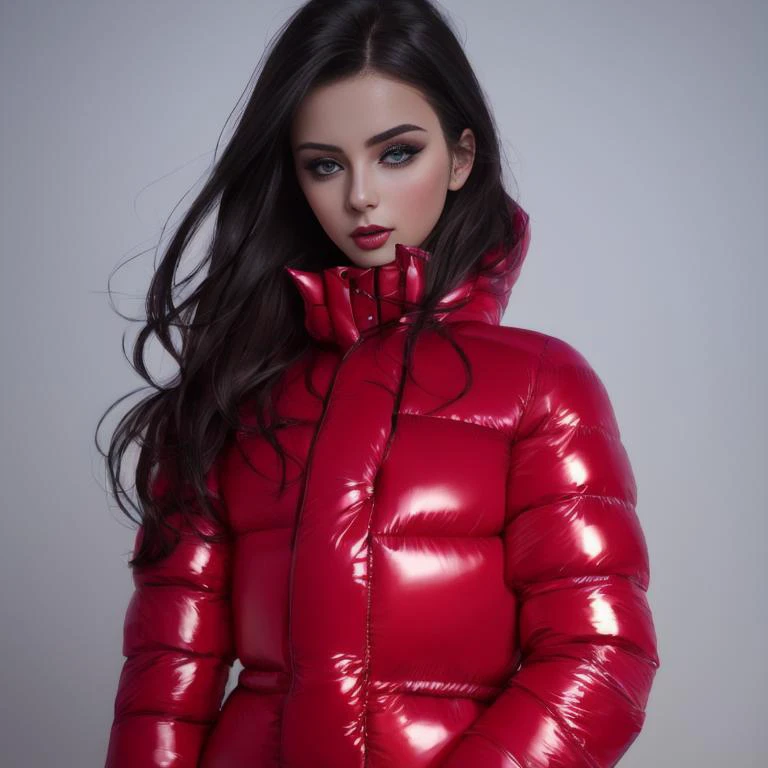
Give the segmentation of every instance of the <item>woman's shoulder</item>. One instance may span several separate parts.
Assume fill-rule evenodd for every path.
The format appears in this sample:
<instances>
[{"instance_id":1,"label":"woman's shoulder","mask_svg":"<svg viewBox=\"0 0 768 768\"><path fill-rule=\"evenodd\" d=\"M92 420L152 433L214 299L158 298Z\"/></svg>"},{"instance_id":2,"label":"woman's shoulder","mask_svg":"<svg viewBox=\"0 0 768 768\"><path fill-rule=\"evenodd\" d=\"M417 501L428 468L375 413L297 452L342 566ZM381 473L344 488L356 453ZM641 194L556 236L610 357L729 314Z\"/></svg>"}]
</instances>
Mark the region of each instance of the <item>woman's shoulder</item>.
<instances>
[{"instance_id":1,"label":"woman's shoulder","mask_svg":"<svg viewBox=\"0 0 768 768\"><path fill-rule=\"evenodd\" d=\"M490 347L497 354L505 357L512 355L520 362L524 360L537 367L542 364L549 363L589 367L590 365L585 356L573 343L562 337L527 328L468 321L457 325L458 334L465 340L475 340Z\"/></svg>"},{"instance_id":2,"label":"woman's shoulder","mask_svg":"<svg viewBox=\"0 0 768 768\"><path fill-rule=\"evenodd\" d=\"M471 352L470 356L480 363L479 373L487 372L488 386L494 389L512 393L515 400L522 395L529 405L534 400L542 400L542 404L548 408L576 408L579 403L607 414L609 410L609 396L603 381L584 352L573 342L563 337L528 328L480 323L465 323L460 331L462 345Z\"/></svg>"}]
</instances>

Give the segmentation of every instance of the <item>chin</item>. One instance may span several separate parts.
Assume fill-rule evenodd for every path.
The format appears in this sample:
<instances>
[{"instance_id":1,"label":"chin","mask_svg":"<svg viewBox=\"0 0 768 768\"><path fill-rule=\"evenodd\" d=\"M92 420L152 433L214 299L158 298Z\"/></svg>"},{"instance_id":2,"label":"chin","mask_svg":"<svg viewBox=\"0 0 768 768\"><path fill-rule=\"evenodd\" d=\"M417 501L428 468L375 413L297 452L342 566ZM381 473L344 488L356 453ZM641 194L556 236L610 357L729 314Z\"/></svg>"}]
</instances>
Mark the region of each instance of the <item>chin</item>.
<instances>
[{"instance_id":1,"label":"chin","mask_svg":"<svg viewBox=\"0 0 768 768\"><path fill-rule=\"evenodd\" d=\"M394 247L390 248L362 253L347 254L348 259L357 266L364 268L377 266L395 261L395 254Z\"/></svg>"}]
</instances>

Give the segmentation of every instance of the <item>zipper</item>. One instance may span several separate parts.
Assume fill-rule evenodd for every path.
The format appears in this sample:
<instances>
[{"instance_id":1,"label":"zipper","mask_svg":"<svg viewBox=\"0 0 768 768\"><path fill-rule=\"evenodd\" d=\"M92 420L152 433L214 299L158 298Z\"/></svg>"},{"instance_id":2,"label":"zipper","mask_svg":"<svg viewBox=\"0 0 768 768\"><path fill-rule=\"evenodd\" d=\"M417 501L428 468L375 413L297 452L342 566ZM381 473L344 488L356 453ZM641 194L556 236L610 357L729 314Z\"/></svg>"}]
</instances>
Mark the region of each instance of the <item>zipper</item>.
<instances>
[{"instance_id":1,"label":"zipper","mask_svg":"<svg viewBox=\"0 0 768 768\"><path fill-rule=\"evenodd\" d=\"M284 716L286 707L294 690L296 674L295 669L294 645L292 636L293 592L293 586L296 558L296 541L301 524L305 503L306 493L316 445L323 426L339 373L348 357L365 341L366 337L361 336L345 351L334 372L324 400L320 417L308 451L304 478L299 503L299 507L296 514L291 546L292 546L288 591L288 630L289 663L291 679L289 688L285 695L280 730L280 746L278 758L278 768L285 768L283 747L285 728Z\"/></svg>"}]
</instances>

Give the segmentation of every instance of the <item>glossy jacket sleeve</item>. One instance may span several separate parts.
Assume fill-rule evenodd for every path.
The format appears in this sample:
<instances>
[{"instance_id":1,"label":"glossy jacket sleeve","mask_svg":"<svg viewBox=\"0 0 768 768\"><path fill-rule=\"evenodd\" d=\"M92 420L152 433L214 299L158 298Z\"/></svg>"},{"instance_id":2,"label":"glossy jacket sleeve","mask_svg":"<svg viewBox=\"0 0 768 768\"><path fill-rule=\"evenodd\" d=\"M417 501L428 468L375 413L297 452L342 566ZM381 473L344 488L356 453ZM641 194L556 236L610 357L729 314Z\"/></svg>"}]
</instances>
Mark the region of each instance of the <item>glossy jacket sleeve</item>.
<instances>
[{"instance_id":1,"label":"glossy jacket sleeve","mask_svg":"<svg viewBox=\"0 0 768 768\"><path fill-rule=\"evenodd\" d=\"M646 594L649 583L649 557L636 512L636 484L608 396L600 379L581 354L563 340L547 336L524 414L512 446L507 491L507 519L504 538L506 579L519 600L520 665L503 692L460 738L441 764L445 768L593 768L614 767L638 735L644 723L646 705L659 660L654 626Z\"/></svg>"},{"instance_id":2,"label":"glossy jacket sleeve","mask_svg":"<svg viewBox=\"0 0 768 768\"><path fill-rule=\"evenodd\" d=\"M230 543L205 542L176 516L173 523L183 531L179 544L171 555L161 563L132 572L135 589L125 615L123 635L124 663L118 685L105 768L195 768L208 734L218 714L234 656L230 601ZM205 520L195 520L197 528L207 534L221 532L216 524ZM143 525L137 532L136 547L140 544L144 531ZM206 477L210 488L215 482L212 469Z\"/></svg>"}]
</instances>

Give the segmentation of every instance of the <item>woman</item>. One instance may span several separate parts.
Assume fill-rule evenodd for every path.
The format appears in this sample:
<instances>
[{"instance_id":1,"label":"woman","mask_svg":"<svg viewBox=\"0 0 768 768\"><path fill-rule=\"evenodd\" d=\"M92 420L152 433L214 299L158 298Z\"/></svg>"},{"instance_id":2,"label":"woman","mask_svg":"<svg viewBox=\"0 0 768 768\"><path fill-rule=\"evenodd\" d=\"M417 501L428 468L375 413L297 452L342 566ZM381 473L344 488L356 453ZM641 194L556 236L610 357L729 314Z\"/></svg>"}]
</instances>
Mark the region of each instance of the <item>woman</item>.
<instances>
[{"instance_id":1,"label":"woman","mask_svg":"<svg viewBox=\"0 0 768 768\"><path fill-rule=\"evenodd\" d=\"M599 767L615 765L639 733L658 658L647 594L648 553L635 511L636 485L606 390L586 359L563 339L499 323L531 240L528 215L504 191L495 125L470 66L448 23L427 0L311 0L292 16L272 48L235 132L164 256L150 289L149 320L140 347L153 331L178 356L180 375L130 412L111 440L108 466L116 488L122 454L134 439L143 443L135 476L143 511L132 565L136 588L125 619L125 662L117 693L106 767L224 768ZM208 274L188 299L175 307L173 273L191 236L218 202ZM220 711L228 673L236 657L244 668ZM182 350L172 347L171 326L181 329Z\"/></svg>"}]
</instances>

